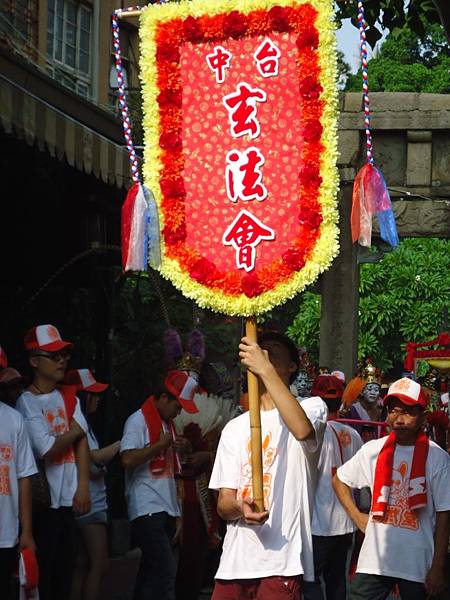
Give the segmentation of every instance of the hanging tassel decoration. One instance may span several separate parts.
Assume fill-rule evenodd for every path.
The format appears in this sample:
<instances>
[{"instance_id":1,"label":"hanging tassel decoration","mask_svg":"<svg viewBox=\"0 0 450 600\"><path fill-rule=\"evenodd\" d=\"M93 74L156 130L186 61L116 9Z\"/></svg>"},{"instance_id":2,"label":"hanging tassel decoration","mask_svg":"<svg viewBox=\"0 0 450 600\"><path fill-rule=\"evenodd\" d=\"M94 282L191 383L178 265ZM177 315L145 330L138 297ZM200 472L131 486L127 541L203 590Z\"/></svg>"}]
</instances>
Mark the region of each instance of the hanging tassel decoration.
<instances>
[{"instance_id":1,"label":"hanging tassel decoration","mask_svg":"<svg viewBox=\"0 0 450 600\"><path fill-rule=\"evenodd\" d=\"M395 220L389 193L383 175L374 165L373 147L370 120L370 109L368 75L368 60L366 36L365 30L366 26L363 1L359 0L358 5L358 18L360 37L360 49L363 85L364 125L365 125L367 162L356 175L354 182L352 200L351 224L352 240L355 244L356 240L361 246L370 247L372 240L372 230L373 214L377 215L379 221L381 238L393 247L398 247L399 241Z\"/></svg>"},{"instance_id":2,"label":"hanging tassel decoration","mask_svg":"<svg viewBox=\"0 0 450 600\"><path fill-rule=\"evenodd\" d=\"M142 184L137 183L132 186L122 207L122 265L124 271L143 271L147 270L148 258L148 233L149 211Z\"/></svg>"},{"instance_id":3,"label":"hanging tassel decoration","mask_svg":"<svg viewBox=\"0 0 450 600\"><path fill-rule=\"evenodd\" d=\"M146 226L147 230L148 256L148 263L153 269L158 269L161 264L160 232L159 217L155 198L151 190L144 186L143 187L144 194L147 205L147 214L148 218Z\"/></svg>"},{"instance_id":4,"label":"hanging tassel decoration","mask_svg":"<svg viewBox=\"0 0 450 600\"><path fill-rule=\"evenodd\" d=\"M165 364L167 368L174 368L176 363L183 355L183 347L180 336L177 330L172 327L164 331L163 338L163 342L165 357Z\"/></svg>"},{"instance_id":5,"label":"hanging tassel decoration","mask_svg":"<svg viewBox=\"0 0 450 600\"><path fill-rule=\"evenodd\" d=\"M188 343L189 351L191 355L197 358L204 360L205 356L205 349L204 336L202 332L198 329L193 329L189 335Z\"/></svg>"}]
</instances>

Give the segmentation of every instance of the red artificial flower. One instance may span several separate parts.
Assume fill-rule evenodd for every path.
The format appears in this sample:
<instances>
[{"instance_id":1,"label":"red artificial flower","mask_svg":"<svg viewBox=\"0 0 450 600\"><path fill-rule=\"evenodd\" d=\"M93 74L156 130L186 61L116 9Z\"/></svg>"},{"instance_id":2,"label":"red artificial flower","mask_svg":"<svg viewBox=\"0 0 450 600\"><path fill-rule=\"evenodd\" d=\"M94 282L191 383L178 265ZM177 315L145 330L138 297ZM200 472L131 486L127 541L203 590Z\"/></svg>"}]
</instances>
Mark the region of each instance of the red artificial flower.
<instances>
[{"instance_id":1,"label":"red artificial flower","mask_svg":"<svg viewBox=\"0 0 450 600\"><path fill-rule=\"evenodd\" d=\"M302 169L299 175L300 183L306 186L319 187L322 182L322 178L319 173L319 168L315 166L307 165L302 168Z\"/></svg>"},{"instance_id":2,"label":"red artificial flower","mask_svg":"<svg viewBox=\"0 0 450 600\"><path fill-rule=\"evenodd\" d=\"M306 31L301 35L299 35L296 41L296 44L299 50L303 50L308 48L311 49L317 49L319 42L319 37L317 32L314 28Z\"/></svg>"},{"instance_id":3,"label":"red artificial flower","mask_svg":"<svg viewBox=\"0 0 450 600\"><path fill-rule=\"evenodd\" d=\"M203 40L203 32L197 20L193 16L188 16L183 22L183 32L186 40L194 43L199 42Z\"/></svg>"},{"instance_id":4,"label":"red artificial flower","mask_svg":"<svg viewBox=\"0 0 450 600\"><path fill-rule=\"evenodd\" d=\"M185 189L183 179L179 178L173 180L165 179L161 179L160 182L161 191L164 196L168 198L185 197Z\"/></svg>"},{"instance_id":5,"label":"red artificial flower","mask_svg":"<svg viewBox=\"0 0 450 600\"><path fill-rule=\"evenodd\" d=\"M164 133L160 135L160 145L162 149L173 151L181 148L182 144L181 136L177 133L170 132Z\"/></svg>"},{"instance_id":6,"label":"red artificial flower","mask_svg":"<svg viewBox=\"0 0 450 600\"><path fill-rule=\"evenodd\" d=\"M304 137L305 141L310 142L316 142L320 140L323 131L323 127L318 119L312 119L314 120L309 120L303 128L302 132Z\"/></svg>"},{"instance_id":7,"label":"red artificial flower","mask_svg":"<svg viewBox=\"0 0 450 600\"><path fill-rule=\"evenodd\" d=\"M217 274L217 268L213 262L203 257L196 261L190 269L190 276L194 279L200 283L204 284L208 284L213 281Z\"/></svg>"},{"instance_id":8,"label":"red artificial flower","mask_svg":"<svg viewBox=\"0 0 450 600\"><path fill-rule=\"evenodd\" d=\"M158 96L157 99L159 106L163 106L172 105L177 107L181 107L182 103L182 93L180 89L175 90L168 88L161 91Z\"/></svg>"},{"instance_id":9,"label":"red artificial flower","mask_svg":"<svg viewBox=\"0 0 450 600\"><path fill-rule=\"evenodd\" d=\"M305 265L304 253L299 250L295 248L291 248L285 252L282 256L284 263L288 266L294 271L299 271Z\"/></svg>"},{"instance_id":10,"label":"red artificial flower","mask_svg":"<svg viewBox=\"0 0 450 600\"><path fill-rule=\"evenodd\" d=\"M165 243L169 245L172 245L184 240L186 237L186 227L184 221L178 228L174 230L167 227L163 228L163 232Z\"/></svg>"},{"instance_id":11,"label":"red artificial flower","mask_svg":"<svg viewBox=\"0 0 450 600\"><path fill-rule=\"evenodd\" d=\"M275 6L270 9L268 14L272 24L272 28L276 31L283 32L288 31L290 27L289 24L288 14L285 8L280 6Z\"/></svg>"},{"instance_id":12,"label":"red artificial flower","mask_svg":"<svg viewBox=\"0 0 450 600\"><path fill-rule=\"evenodd\" d=\"M245 16L241 13L237 11L231 11L229 14L225 15L223 23L223 32L226 37L232 37L236 39L242 37L246 33L247 29L247 24Z\"/></svg>"},{"instance_id":13,"label":"red artificial flower","mask_svg":"<svg viewBox=\"0 0 450 600\"><path fill-rule=\"evenodd\" d=\"M158 45L156 53L156 60L159 62L179 62L180 58L180 55L178 47L167 43L163 43Z\"/></svg>"},{"instance_id":14,"label":"red artificial flower","mask_svg":"<svg viewBox=\"0 0 450 600\"><path fill-rule=\"evenodd\" d=\"M250 273L243 276L241 280L242 290L247 297L251 298L256 296L262 293L263 288L256 274Z\"/></svg>"},{"instance_id":15,"label":"red artificial flower","mask_svg":"<svg viewBox=\"0 0 450 600\"><path fill-rule=\"evenodd\" d=\"M298 219L301 224L310 226L313 229L318 229L322 221L322 216L319 211L314 211L308 208L302 208L298 216Z\"/></svg>"},{"instance_id":16,"label":"red artificial flower","mask_svg":"<svg viewBox=\"0 0 450 600\"><path fill-rule=\"evenodd\" d=\"M301 81L299 85L299 92L303 98L311 100L318 99L323 89L319 82L312 76L308 76Z\"/></svg>"}]
</instances>

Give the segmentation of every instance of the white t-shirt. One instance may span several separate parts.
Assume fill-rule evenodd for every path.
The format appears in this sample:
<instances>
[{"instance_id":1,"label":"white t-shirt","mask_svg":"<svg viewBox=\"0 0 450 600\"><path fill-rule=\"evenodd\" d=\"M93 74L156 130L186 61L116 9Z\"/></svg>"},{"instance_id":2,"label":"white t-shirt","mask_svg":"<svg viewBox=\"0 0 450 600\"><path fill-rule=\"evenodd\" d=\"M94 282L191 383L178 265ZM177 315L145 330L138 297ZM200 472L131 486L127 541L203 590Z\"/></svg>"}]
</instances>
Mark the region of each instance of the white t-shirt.
<instances>
[{"instance_id":1,"label":"white t-shirt","mask_svg":"<svg viewBox=\"0 0 450 600\"><path fill-rule=\"evenodd\" d=\"M356 528L353 522L348 516L338 499L332 487L332 478L338 468L352 457L361 447L363 443L361 437L353 428L338 422L333 421L332 423L328 422L325 433L318 466L319 473L316 492L314 499L314 508L312 524L312 534L318 536L329 536L342 535L353 532Z\"/></svg>"},{"instance_id":2,"label":"white t-shirt","mask_svg":"<svg viewBox=\"0 0 450 600\"><path fill-rule=\"evenodd\" d=\"M125 491L128 503L128 512L130 521L142 516L164 511L173 516L179 516L180 512L178 504L176 487L174 476L173 451L171 447L166 450L166 466L164 471L155 475L150 470L150 460L132 470L126 470L125 479ZM146 422L142 411L138 410L129 417L125 424L124 431L120 446L121 453L127 450L140 449L149 446L151 442ZM163 421L163 430L168 431L167 427Z\"/></svg>"},{"instance_id":3,"label":"white t-shirt","mask_svg":"<svg viewBox=\"0 0 450 600\"><path fill-rule=\"evenodd\" d=\"M228 522L220 563L216 578L226 580L260 578L272 576L293 576L301 574L308 580L314 580L314 572L312 550L311 523L317 466L327 415L327 407L320 398L311 398L300 402L315 431L315 439L302 442L297 441L287 428L277 409L261 412L263 459L263 482L265 502L270 511L268 521L260 526L248 525L242 520ZM249 412L247 412L228 422L222 433L209 486L213 489L227 488L236 489L238 499L252 495Z\"/></svg>"},{"instance_id":4,"label":"white t-shirt","mask_svg":"<svg viewBox=\"0 0 450 600\"><path fill-rule=\"evenodd\" d=\"M17 544L19 528L19 499L18 480L35 474L37 470L31 447L22 416L15 410L0 401L0 548L11 548Z\"/></svg>"},{"instance_id":5,"label":"white t-shirt","mask_svg":"<svg viewBox=\"0 0 450 600\"><path fill-rule=\"evenodd\" d=\"M91 502L91 509L89 513L83 514L80 518L84 519L93 514L99 512L107 512L107 501L106 488L104 476L97 479L89 479L89 490ZM98 442L90 426L87 432L87 439L90 450L98 450L99 446Z\"/></svg>"},{"instance_id":6,"label":"white t-shirt","mask_svg":"<svg viewBox=\"0 0 450 600\"><path fill-rule=\"evenodd\" d=\"M18 399L16 407L23 415L36 460L42 459L52 447L56 437L65 433L69 430L69 425L63 398L60 392L55 389L52 393L36 395L26 390ZM44 459L45 473L49 484L51 499L51 507L56 509L62 506L71 507L78 483L74 449L69 448L62 456ZM73 417L83 430L87 432L88 428L85 418L81 411L78 398Z\"/></svg>"},{"instance_id":7,"label":"white t-shirt","mask_svg":"<svg viewBox=\"0 0 450 600\"><path fill-rule=\"evenodd\" d=\"M380 523L370 517L357 566L357 572L395 577L417 582L424 582L432 561L434 549L434 537L435 513L450 510L450 459L446 452L430 440L426 468L427 506L416 511L410 511L408 503L409 478L413 456L414 446L396 445L393 464L392 483L385 519ZM387 438L367 442L354 457L337 470L337 475L340 480L352 488L373 487L376 461L379 453Z\"/></svg>"}]
</instances>

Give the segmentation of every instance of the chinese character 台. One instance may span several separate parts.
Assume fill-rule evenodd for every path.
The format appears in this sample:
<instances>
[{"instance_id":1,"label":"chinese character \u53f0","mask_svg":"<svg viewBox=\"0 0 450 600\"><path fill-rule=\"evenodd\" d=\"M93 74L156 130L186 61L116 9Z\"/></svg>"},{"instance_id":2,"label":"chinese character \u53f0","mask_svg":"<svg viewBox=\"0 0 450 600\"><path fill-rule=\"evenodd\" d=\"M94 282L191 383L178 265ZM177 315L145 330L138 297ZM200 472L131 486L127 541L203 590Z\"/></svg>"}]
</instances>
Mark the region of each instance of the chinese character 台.
<instances>
[{"instance_id":1,"label":"chinese character \u53f0","mask_svg":"<svg viewBox=\"0 0 450 600\"><path fill-rule=\"evenodd\" d=\"M256 103L266 102L267 96L265 91L258 88L253 88L245 82L242 82L237 85L237 91L229 94L223 97L222 101L228 113L231 135L235 138L243 136L248 134L251 139L258 137L260 130L260 125L257 116L257 110Z\"/></svg>"},{"instance_id":2,"label":"chinese character \u53f0","mask_svg":"<svg viewBox=\"0 0 450 600\"><path fill-rule=\"evenodd\" d=\"M273 240L275 237L275 233L271 228L267 227L258 219L246 210L242 210L223 234L222 241L224 245L231 245L236 251L236 264L238 269L242 268L247 272L251 271L255 268L256 254L256 247L262 240Z\"/></svg>"},{"instance_id":3,"label":"chinese character \u53f0","mask_svg":"<svg viewBox=\"0 0 450 600\"><path fill-rule=\"evenodd\" d=\"M257 68L262 77L266 78L276 76L278 75L279 63L279 58L281 55L279 48L267 37L258 47L252 56L255 59Z\"/></svg>"}]
</instances>

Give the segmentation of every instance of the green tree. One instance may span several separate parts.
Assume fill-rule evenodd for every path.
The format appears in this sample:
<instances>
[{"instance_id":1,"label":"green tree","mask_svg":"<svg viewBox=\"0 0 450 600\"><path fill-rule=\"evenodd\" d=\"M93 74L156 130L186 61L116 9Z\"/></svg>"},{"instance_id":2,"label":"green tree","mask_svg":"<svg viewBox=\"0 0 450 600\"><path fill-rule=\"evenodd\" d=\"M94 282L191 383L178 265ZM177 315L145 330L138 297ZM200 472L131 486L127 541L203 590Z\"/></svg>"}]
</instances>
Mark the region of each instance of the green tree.
<instances>
[{"instance_id":1,"label":"green tree","mask_svg":"<svg viewBox=\"0 0 450 600\"><path fill-rule=\"evenodd\" d=\"M376 56L369 61L369 87L371 91L402 92L410 91L434 93L450 93L450 47L447 42L444 32L441 26L437 24L425 24L425 33L422 38L408 27L394 30L385 40ZM361 70L356 74L351 75L347 78L346 91L361 91Z\"/></svg>"},{"instance_id":2,"label":"green tree","mask_svg":"<svg viewBox=\"0 0 450 600\"><path fill-rule=\"evenodd\" d=\"M424 341L436 336L442 324L443 309L450 305L450 240L412 238L403 240L398 249L384 256L379 263L361 265L360 288L359 323L360 328L358 353L360 360L371 355L379 367L385 370L402 361L404 357L403 345L408 341ZM320 304L320 295L306 292L302 297L300 309L292 324L287 331L297 344L305 346L313 357L317 357L319 340Z\"/></svg>"}]
</instances>

